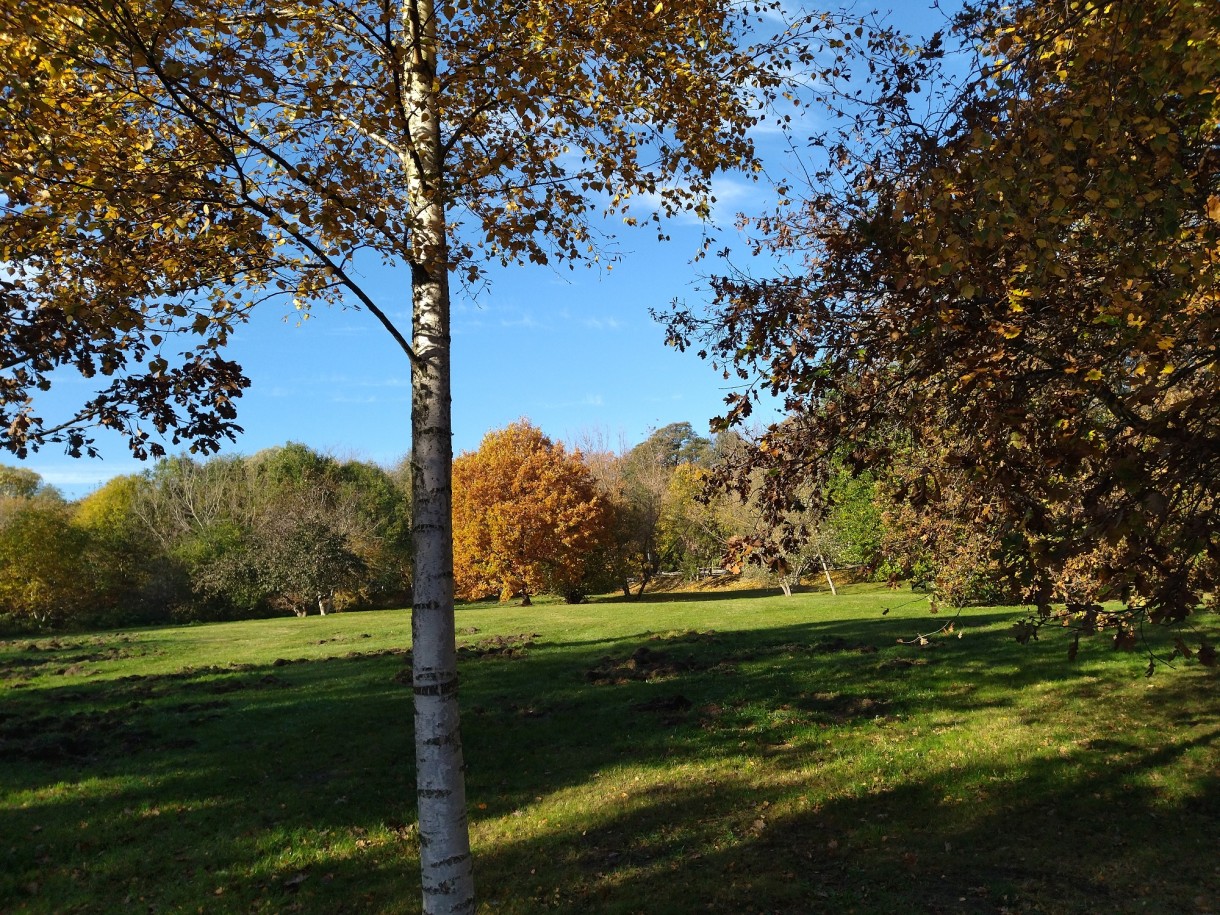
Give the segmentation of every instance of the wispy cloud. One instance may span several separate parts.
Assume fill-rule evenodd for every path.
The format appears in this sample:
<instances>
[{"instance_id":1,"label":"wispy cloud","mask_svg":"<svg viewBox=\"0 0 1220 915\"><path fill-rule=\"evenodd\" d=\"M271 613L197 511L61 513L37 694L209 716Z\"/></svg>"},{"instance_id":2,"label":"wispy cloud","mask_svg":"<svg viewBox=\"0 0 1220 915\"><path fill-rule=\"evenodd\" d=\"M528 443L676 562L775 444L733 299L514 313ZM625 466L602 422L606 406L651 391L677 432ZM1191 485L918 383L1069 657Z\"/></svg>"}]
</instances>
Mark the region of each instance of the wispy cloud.
<instances>
[{"instance_id":1,"label":"wispy cloud","mask_svg":"<svg viewBox=\"0 0 1220 915\"><path fill-rule=\"evenodd\" d=\"M754 200L766 194L763 185L748 180L723 176L713 180L710 205L709 218L711 223L729 223L747 201ZM663 210L661 193L646 193L638 198L644 205L655 211ZM693 211L683 211L672 218L678 222L697 225L703 222Z\"/></svg>"},{"instance_id":2,"label":"wispy cloud","mask_svg":"<svg viewBox=\"0 0 1220 915\"><path fill-rule=\"evenodd\" d=\"M373 378L354 377L346 374L336 374L332 374L311 379L314 383L327 387L387 388L410 388L410 378L403 376L389 376Z\"/></svg>"},{"instance_id":3,"label":"wispy cloud","mask_svg":"<svg viewBox=\"0 0 1220 915\"><path fill-rule=\"evenodd\" d=\"M26 462L25 466L39 474L44 482L59 489L70 498L78 498L97 488L115 476L140 473L151 466L151 462L147 464L133 460L111 461L82 461L69 464L42 464L38 461Z\"/></svg>"},{"instance_id":4,"label":"wispy cloud","mask_svg":"<svg viewBox=\"0 0 1220 915\"><path fill-rule=\"evenodd\" d=\"M541 326L531 313L523 312L519 316L513 317L502 317L499 321L500 326L506 328L518 327L527 328L536 328Z\"/></svg>"},{"instance_id":5,"label":"wispy cloud","mask_svg":"<svg viewBox=\"0 0 1220 915\"><path fill-rule=\"evenodd\" d=\"M44 482L55 486L72 487L95 485L123 472L138 472L145 468L138 466L121 470L109 464L105 469L69 469L45 468L37 470Z\"/></svg>"},{"instance_id":6,"label":"wispy cloud","mask_svg":"<svg viewBox=\"0 0 1220 915\"><path fill-rule=\"evenodd\" d=\"M623 326L622 322L612 317L605 318L591 317L585 317L583 321L584 326L594 330L602 331L607 330L620 330Z\"/></svg>"},{"instance_id":7,"label":"wispy cloud","mask_svg":"<svg viewBox=\"0 0 1220 915\"><path fill-rule=\"evenodd\" d=\"M561 402L545 403L540 406L546 409L567 409L577 407L599 407L604 405L604 397L599 393L591 393L578 400Z\"/></svg>"},{"instance_id":8,"label":"wispy cloud","mask_svg":"<svg viewBox=\"0 0 1220 915\"><path fill-rule=\"evenodd\" d=\"M411 385L410 379L406 377L401 377L391 376L374 380L360 380L352 383L357 386L362 387L404 389L409 389Z\"/></svg>"},{"instance_id":9,"label":"wispy cloud","mask_svg":"<svg viewBox=\"0 0 1220 915\"><path fill-rule=\"evenodd\" d=\"M371 326L339 325L332 325L322 332L324 336L339 338L349 338L370 337L374 335L378 329Z\"/></svg>"}]
</instances>

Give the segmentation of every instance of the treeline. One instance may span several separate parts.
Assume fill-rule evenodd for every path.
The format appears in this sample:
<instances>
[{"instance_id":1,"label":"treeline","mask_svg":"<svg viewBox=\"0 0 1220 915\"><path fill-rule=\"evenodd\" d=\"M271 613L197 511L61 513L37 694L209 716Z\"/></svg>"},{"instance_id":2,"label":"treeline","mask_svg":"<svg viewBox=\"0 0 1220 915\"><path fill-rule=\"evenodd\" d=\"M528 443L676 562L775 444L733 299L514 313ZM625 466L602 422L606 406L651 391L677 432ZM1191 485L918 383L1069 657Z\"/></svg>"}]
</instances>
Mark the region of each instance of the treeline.
<instances>
[{"instance_id":1,"label":"treeline","mask_svg":"<svg viewBox=\"0 0 1220 915\"><path fill-rule=\"evenodd\" d=\"M84 499L70 503L29 469L0 467L0 616L20 625L117 625L157 622L231 619L283 613L303 614L345 608L402 605L410 596L410 504L405 470L390 472L368 462L335 460L296 443L244 457L218 457L202 462L185 457L165 458L144 474L117 477Z\"/></svg>"},{"instance_id":2,"label":"treeline","mask_svg":"<svg viewBox=\"0 0 1220 915\"><path fill-rule=\"evenodd\" d=\"M214 620L408 605L411 597L410 479L406 462L391 472L367 462L335 460L298 443L243 457L165 458L143 474L117 477L83 499L71 503L27 468L0 467L0 616L20 625L75 626ZM707 439L685 422L667 425L629 449L591 440L570 451L525 420L488 434L477 451L459 456L454 465L455 584L459 599L522 598L550 592L575 603L591 593L617 592L636 597L660 576L704 577L724 574L725 568L789 592L804 577L846 567L864 575L890 575L895 569L880 562L886 534L872 477L839 473L826 483L831 499L809 500L824 507L791 514L802 536L776 548L759 501L707 485L718 468L730 464L748 445L733 431ZM751 552L766 541L769 553Z\"/></svg>"},{"instance_id":3,"label":"treeline","mask_svg":"<svg viewBox=\"0 0 1220 915\"><path fill-rule=\"evenodd\" d=\"M756 498L708 486L717 468L728 463L748 445L741 436L729 431L710 439L696 434L688 422L668 424L631 449L611 449L604 442L588 441L572 452L524 420L487 435L478 450L457 458L454 475L455 580L460 597L476 599L497 594L504 600L550 591L577 602L590 592L618 590L628 596L639 594L658 576L675 572L691 578L722 573L726 561L734 571L782 588L787 594L804 576L846 566L868 575L890 574L880 562L884 532L872 478L841 471L825 484L833 491L832 507L793 512L800 536L764 555L754 547L769 540L770 529Z\"/></svg>"}]
</instances>

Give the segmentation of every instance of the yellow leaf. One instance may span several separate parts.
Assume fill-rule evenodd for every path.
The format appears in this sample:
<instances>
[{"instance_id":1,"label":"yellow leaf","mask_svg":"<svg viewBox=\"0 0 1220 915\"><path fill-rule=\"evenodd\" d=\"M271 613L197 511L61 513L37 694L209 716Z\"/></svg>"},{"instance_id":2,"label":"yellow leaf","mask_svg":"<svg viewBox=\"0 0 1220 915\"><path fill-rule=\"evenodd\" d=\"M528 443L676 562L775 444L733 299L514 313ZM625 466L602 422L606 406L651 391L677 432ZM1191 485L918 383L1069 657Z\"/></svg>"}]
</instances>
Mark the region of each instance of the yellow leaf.
<instances>
[{"instance_id":1,"label":"yellow leaf","mask_svg":"<svg viewBox=\"0 0 1220 915\"><path fill-rule=\"evenodd\" d=\"M1220 222L1220 195L1214 195L1208 198L1207 207L1207 213L1209 218L1214 221Z\"/></svg>"},{"instance_id":2,"label":"yellow leaf","mask_svg":"<svg viewBox=\"0 0 1220 915\"><path fill-rule=\"evenodd\" d=\"M1102 373L1098 368L1093 368L1088 371L1085 376L1085 380L1090 381L1098 381L1102 379Z\"/></svg>"}]
</instances>

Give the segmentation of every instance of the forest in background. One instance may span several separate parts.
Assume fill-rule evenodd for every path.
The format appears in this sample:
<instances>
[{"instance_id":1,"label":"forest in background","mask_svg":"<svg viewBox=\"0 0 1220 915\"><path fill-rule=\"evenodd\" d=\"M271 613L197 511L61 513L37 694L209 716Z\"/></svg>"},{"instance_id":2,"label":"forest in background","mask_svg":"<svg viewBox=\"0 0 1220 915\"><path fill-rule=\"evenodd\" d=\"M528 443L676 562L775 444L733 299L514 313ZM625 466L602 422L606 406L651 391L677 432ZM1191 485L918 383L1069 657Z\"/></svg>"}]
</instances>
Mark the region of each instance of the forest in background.
<instances>
[{"instance_id":1,"label":"forest in background","mask_svg":"<svg viewBox=\"0 0 1220 915\"><path fill-rule=\"evenodd\" d=\"M411 601L410 462L386 469L370 462L334 458L297 443L242 456L166 457L141 474L116 477L86 497L71 502L27 468L0 467L0 618L9 629L102 626L232 619L406 606ZM804 544L766 562L750 562L741 545L762 533L765 519L757 503L706 487L716 464L748 445L736 431L701 437L687 421L663 426L637 445L614 447L598 432L569 449L525 420L488 434L479 449L455 460L455 572L460 597L522 599L551 591L574 603L591 593L641 594L660 579L714 577L732 571L788 592L805 577L843 568L865 577L926 577L926 559L899 556L876 499L878 482L870 475L855 478L845 471L830 482L831 509L794 516L807 533Z\"/></svg>"},{"instance_id":2,"label":"forest in background","mask_svg":"<svg viewBox=\"0 0 1220 915\"><path fill-rule=\"evenodd\" d=\"M410 510L400 471L388 471L371 463L330 458L297 443L243 457L215 457L201 462L186 456L164 458L143 474L116 477L85 498L70 503L28 469L0 468L0 612L12 624L45 627L62 625L83 626L232 619L353 607L400 606L409 599Z\"/></svg>"}]
</instances>

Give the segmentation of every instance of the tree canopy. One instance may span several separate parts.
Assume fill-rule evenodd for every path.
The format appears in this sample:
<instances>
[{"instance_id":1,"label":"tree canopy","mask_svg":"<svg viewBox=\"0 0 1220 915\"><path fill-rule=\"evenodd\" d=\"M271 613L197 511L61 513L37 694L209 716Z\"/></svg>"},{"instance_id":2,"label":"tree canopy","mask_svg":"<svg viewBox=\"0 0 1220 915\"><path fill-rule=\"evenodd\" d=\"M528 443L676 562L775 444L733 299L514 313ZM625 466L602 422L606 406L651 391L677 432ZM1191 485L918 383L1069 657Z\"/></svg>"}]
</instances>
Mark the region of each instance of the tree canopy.
<instances>
[{"instance_id":1,"label":"tree canopy","mask_svg":"<svg viewBox=\"0 0 1220 915\"><path fill-rule=\"evenodd\" d=\"M1216 354L1220 317L1220 9L1208 2L1048 3L968 4L947 32L919 45L888 32L845 32L838 43L843 79L828 81L824 101L845 120L842 133L819 136L813 148L826 156L788 208L757 224L760 249L777 253L788 266L766 280L734 272L715 281L716 303L708 315L681 310L670 317L670 341L682 347L701 340L703 354L783 399L794 418L773 428L729 476L741 481L757 466L767 469L766 494L779 521L788 495L844 458L857 467L895 467L890 494L918 515L946 521L947 529L924 531L947 574L959 563L988 569L1039 610L1021 635L1065 612L1080 630L1108 629L1121 647L1134 645L1137 620L1182 621L1214 588L1220 568L1220 402ZM750 391L731 397L726 424L750 414ZM868 93L844 82L853 66L873 74ZM1126 603L1121 613L1102 608L1108 598ZM954 574L936 580L951 593Z\"/></svg>"},{"instance_id":2,"label":"tree canopy","mask_svg":"<svg viewBox=\"0 0 1220 915\"><path fill-rule=\"evenodd\" d=\"M726 167L751 168L756 159L749 131L781 84L783 43L750 45L755 15L722 0L681 4L598 2L559 7L544 2L423 4L411 13L377 2L284 5L257 0L75 2L38 0L0 11L0 117L8 127L0 139L0 255L4 332L0 340L0 444L20 452L61 441L73 454L91 449L94 428L118 429L138 455L165 453L157 433L208 452L238 431L234 402L247 384L239 366L223 358L223 345L252 308L273 294L301 309L339 300L368 309L414 358L411 346L361 280L362 265L378 261L423 265L433 205L456 215L440 222L440 268L474 280L486 261L589 262L605 255L603 214L632 223L710 207L712 177ZM62 365L98 382L98 390L69 416L43 416L37 397ZM406 75L429 70L419 98ZM423 153L432 128L438 148Z\"/></svg>"},{"instance_id":3,"label":"tree canopy","mask_svg":"<svg viewBox=\"0 0 1220 915\"><path fill-rule=\"evenodd\" d=\"M502 601L519 595L527 605L531 596L551 589L574 601L582 597L598 550L609 537L608 503L599 493L594 478L577 454L568 454L562 444L553 442L525 420L486 435L477 451L459 456L454 465L454 549L456 593L470 599L498 593Z\"/></svg>"}]
</instances>

